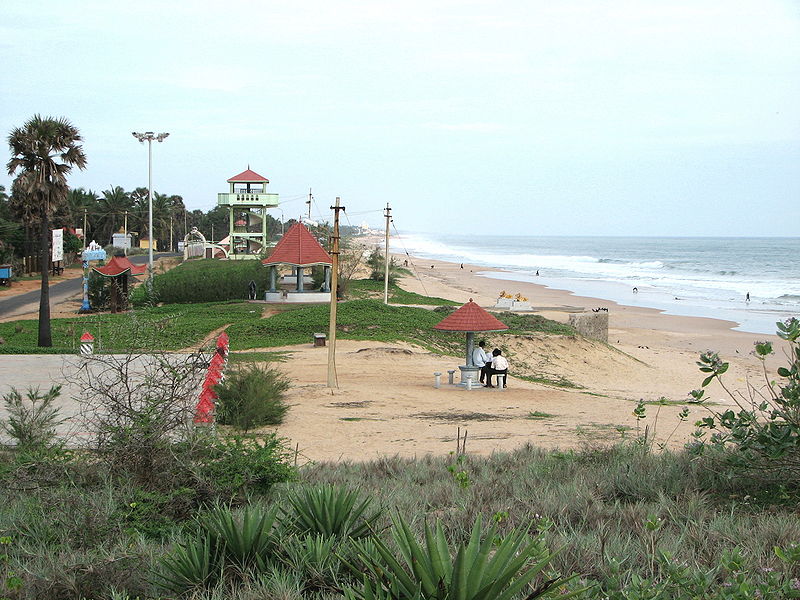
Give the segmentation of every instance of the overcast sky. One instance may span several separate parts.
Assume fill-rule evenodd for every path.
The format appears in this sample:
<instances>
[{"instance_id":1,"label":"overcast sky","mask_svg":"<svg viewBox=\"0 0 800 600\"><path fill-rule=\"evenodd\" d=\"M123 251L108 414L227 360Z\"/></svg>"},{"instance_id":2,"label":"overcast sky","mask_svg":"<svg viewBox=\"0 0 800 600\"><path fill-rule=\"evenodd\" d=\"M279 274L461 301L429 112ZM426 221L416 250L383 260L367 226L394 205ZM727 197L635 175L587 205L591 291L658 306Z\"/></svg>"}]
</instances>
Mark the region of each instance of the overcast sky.
<instances>
[{"instance_id":1,"label":"overcast sky","mask_svg":"<svg viewBox=\"0 0 800 600\"><path fill-rule=\"evenodd\" d=\"M550 235L798 235L800 191L800 4L795 0L436 1L370 2L166 2L166 1L0 2L0 129L4 135L34 114L67 117L82 131L89 168L70 177L71 185L100 191L114 184L130 189L147 184L147 152L130 131L170 132L168 140L153 147L154 189L183 196L189 208L211 209L231 176L249 167L270 179L270 191L280 193L286 219L300 215L309 187L314 190L316 218L330 219L329 207L339 195L348 212L346 223L382 225L382 209L389 201L398 231ZM8 188L11 180L2 170L0 182Z\"/></svg>"}]
</instances>

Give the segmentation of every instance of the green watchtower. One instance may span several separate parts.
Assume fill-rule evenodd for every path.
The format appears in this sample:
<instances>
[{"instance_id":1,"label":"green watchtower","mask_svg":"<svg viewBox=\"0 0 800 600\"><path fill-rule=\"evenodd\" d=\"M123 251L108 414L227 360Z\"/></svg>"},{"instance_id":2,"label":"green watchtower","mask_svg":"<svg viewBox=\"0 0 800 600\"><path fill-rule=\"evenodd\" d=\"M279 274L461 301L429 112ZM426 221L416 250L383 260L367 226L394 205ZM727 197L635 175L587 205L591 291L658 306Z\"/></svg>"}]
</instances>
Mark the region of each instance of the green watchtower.
<instances>
[{"instance_id":1,"label":"green watchtower","mask_svg":"<svg viewBox=\"0 0 800 600\"><path fill-rule=\"evenodd\" d=\"M230 259L256 259L268 246L266 222L267 208L279 206L278 194L265 192L269 180L251 170L248 165L247 170L227 180L230 185L229 193L218 193L218 206L229 206L229 234L228 243Z\"/></svg>"}]
</instances>

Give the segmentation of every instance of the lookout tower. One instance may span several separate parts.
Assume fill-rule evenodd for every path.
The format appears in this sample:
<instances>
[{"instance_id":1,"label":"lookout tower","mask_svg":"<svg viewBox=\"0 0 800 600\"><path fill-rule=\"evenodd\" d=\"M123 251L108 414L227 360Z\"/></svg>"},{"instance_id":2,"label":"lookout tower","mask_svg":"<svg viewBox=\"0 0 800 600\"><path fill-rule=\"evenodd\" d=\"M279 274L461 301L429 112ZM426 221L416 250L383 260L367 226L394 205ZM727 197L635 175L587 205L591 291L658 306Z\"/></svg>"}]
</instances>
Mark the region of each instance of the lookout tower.
<instances>
[{"instance_id":1,"label":"lookout tower","mask_svg":"<svg viewBox=\"0 0 800 600\"><path fill-rule=\"evenodd\" d=\"M229 210L229 259L255 259L267 246L266 214L268 208L279 206L278 193L267 193L268 179L251 170L248 165L247 170L227 180L230 185L229 192L218 194L218 206L227 206Z\"/></svg>"}]
</instances>

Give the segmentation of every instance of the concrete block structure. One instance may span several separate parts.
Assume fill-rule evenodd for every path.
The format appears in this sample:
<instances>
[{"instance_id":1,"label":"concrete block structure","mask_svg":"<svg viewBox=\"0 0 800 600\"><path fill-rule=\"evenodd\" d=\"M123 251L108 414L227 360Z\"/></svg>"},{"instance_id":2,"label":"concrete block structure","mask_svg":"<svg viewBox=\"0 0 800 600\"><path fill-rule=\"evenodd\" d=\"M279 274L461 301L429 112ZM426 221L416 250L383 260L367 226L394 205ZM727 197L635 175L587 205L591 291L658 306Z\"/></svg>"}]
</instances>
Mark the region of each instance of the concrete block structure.
<instances>
[{"instance_id":1,"label":"concrete block structure","mask_svg":"<svg viewBox=\"0 0 800 600\"><path fill-rule=\"evenodd\" d=\"M585 337L598 340L608 343L608 332L609 314L606 310L597 312L575 313L569 315L569 324L576 329L577 332Z\"/></svg>"}]
</instances>

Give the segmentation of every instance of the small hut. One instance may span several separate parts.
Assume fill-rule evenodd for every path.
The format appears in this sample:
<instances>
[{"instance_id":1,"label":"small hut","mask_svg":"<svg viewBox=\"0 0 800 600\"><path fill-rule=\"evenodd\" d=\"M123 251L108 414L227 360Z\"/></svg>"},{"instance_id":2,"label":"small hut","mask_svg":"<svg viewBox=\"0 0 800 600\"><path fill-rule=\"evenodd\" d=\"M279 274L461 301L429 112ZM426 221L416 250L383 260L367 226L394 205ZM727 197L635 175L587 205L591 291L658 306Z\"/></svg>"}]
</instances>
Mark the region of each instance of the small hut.
<instances>
[{"instance_id":1,"label":"small hut","mask_svg":"<svg viewBox=\"0 0 800 600\"><path fill-rule=\"evenodd\" d=\"M110 304L112 313L127 310L128 286L128 278L130 274L135 276L144 274L147 269L147 265L134 265L126 256L113 256L106 266L98 267L93 267L92 270L103 276L111 279Z\"/></svg>"},{"instance_id":2,"label":"small hut","mask_svg":"<svg viewBox=\"0 0 800 600\"><path fill-rule=\"evenodd\" d=\"M266 302L326 302L330 300L330 288L332 259L319 243L302 223L296 223L285 233L268 258L261 262L270 269L269 288L265 296ZM311 278L304 274L304 269L318 265L324 266L324 281L320 290L306 289L306 285L311 283ZM278 288L278 268L282 264L293 268L293 276L283 276L281 283L293 286L294 289L282 290Z\"/></svg>"},{"instance_id":3,"label":"small hut","mask_svg":"<svg viewBox=\"0 0 800 600\"><path fill-rule=\"evenodd\" d=\"M439 322L434 328L438 330L466 332L466 358L465 365L459 366L461 373L461 383L466 385L466 379L471 378L473 383L478 381L479 368L473 364L472 354L474 349L474 338L475 332L499 331L507 330L508 326L504 324L477 304L470 298L469 302L464 305Z\"/></svg>"}]
</instances>

